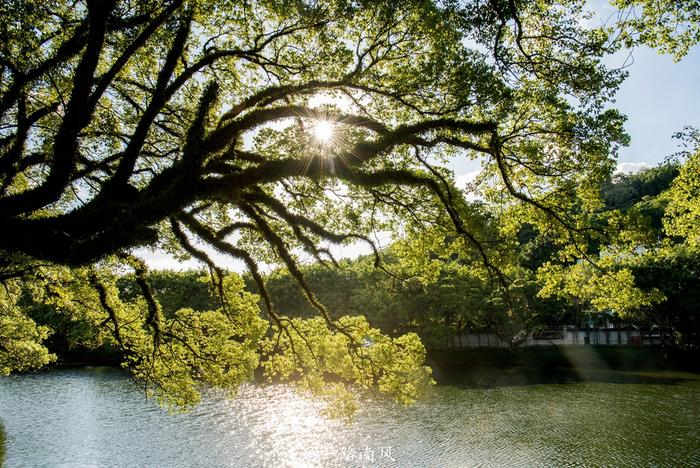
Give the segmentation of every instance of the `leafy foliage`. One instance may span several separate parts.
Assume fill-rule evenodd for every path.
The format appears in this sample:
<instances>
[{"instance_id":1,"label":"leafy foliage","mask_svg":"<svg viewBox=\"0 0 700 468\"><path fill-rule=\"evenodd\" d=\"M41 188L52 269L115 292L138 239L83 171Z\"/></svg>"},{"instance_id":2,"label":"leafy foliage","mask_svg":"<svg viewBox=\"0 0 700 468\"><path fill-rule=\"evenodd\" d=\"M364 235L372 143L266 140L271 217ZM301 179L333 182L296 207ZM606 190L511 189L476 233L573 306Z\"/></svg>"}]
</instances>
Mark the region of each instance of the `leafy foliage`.
<instances>
[{"instance_id":1,"label":"leafy foliage","mask_svg":"<svg viewBox=\"0 0 700 468\"><path fill-rule=\"evenodd\" d=\"M153 393L170 405L180 408L195 404L199 401L202 385L233 390L243 383L252 380L254 371L259 365L259 347L269 324L260 317L256 296L243 291L243 283L239 276L229 275L222 280L226 305L216 310L196 311L188 308L178 309L171 318L164 319L158 326L161 331L155 334L152 340L139 329L131 335L121 334L126 352L126 362L136 379L144 382L149 393Z\"/></svg>"},{"instance_id":2,"label":"leafy foliage","mask_svg":"<svg viewBox=\"0 0 700 468\"><path fill-rule=\"evenodd\" d=\"M670 245L666 244L634 259L630 264L637 284L644 290L656 290L662 293L665 300L651 307L645 307L635 312L637 319L648 324L660 325L673 333L678 344L688 346L698 346L698 333L700 329L700 317L697 306L700 299L700 252L697 247L692 247L685 244Z\"/></svg>"},{"instance_id":3,"label":"leafy foliage","mask_svg":"<svg viewBox=\"0 0 700 468\"><path fill-rule=\"evenodd\" d=\"M564 298L572 298L588 303L596 310L601 312L613 310L623 316L630 311L655 304L665 298L655 287L649 294L636 287L634 275L628 268L609 269L597 272L593 266L583 263L577 265L566 268L549 264L540 269L539 273L543 279L544 285L540 292L543 297L553 296ZM604 267L611 267L610 263L606 261Z\"/></svg>"},{"instance_id":4,"label":"leafy foliage","mask_svg":"<svg viewBox=\"0 0 700 468\"><path fill-rule=\"evenodd\" d=\"M698 201L700 197L700 150L690 156L682 167L679 175L674 181L672 186L667 195L669 202L664 220L664 228L669 235L682 237L692 246L700 246L700 205Z\"/></svg>"},{"instance_id":5,"label":"leafy foliage","mask_svg":"<svg viewBox=\"0 0 700 468\"><path fill-rule=\"evenodd\" d=\"M620 9L619 16L621 20L619 24L623 39L628 46L639 44L645 44L665 53L672 54L676 61L684 57L692 46L700 42L700 6L696 1L690 0L611 0L612 4Z\"/></svg>"},{"instance_id":6,"label":"leafy foliage","mask_svg":"<svg viewBox=\"0 0 700 468\"><path fill-rule=\"evenodd\" d=\"M516 240L525 223L565 267L599 256L611 233L636 216L632 210L601 215L604 204L599 188L610 177L617 148L627 142L621 113L607 107L625 73L605 66L603 56L620 48L608 28L586 26L589 16L580 0L438 2L427 0L360 2L329 0L302 2L263 0L242 2L181 0L132 2L123 0L2 3L0 46L0 279L5 287L1 349L2 372L41 366L53 358L40 343L49 332L28 317L60 323L70 342L92 347L108 343L123 352L125 364L148 391L169 404L187 406L196 402L204 385L233 388L251 376L271 335L277 341L267 362L271 374L294 379L301 365L309 390L318 391L326 376L351 410L350 385L365 389L371 385L405 403L411 402L430 382L417 336L384 337L363 318L344 318L343 306L330 311L316 296L299 261L302 251L323 265L339 265L328 246L365 242L374 252L374 267L382 267L382 254L372 237L381 231L394 235L406 301L425 306L445 300L449 306L422 323L417 310L405 307L406 324L432 323L434 335L486 323L527 322L535 276L522 261L546 265L544 250L537 258ZM202 286L178 292L166 273L149 281L145 265L129 252L140 246L164 249L180 258L194 258L208 268L214 295L206 300ZM282 265L295 281L317 318L287 319L272 300L260 264ZM689 27L675 36L665 21L620 24L643 33L640 40L681 55L696 38L695 8L685 4L670 13ZM447 164L456 158L479 161L484 169L470 191L484 203L467 203L466 193L457 190ZM212 261L207 248L244 262L269 322L258 316L258 299ZM646 223L639 222L614 242L631 244ZM322 142L309 130L321 122L335 130ZM473 304L460 305L456 289L471 287ZM473 310L488 310L499 318L474 317ZM631 284L626 270L614 270L620 281ZM18 307L21 293L28 295L26 310ZM377 297L356 308L371 307Z\"/></svg>"},{"instance_id":7,"label":"leafy foliage","mask_svg":"<svg viewBox=\"0 0 700 468\"><path fill-rule=\"evenodd\" d=\"M646 197L655 197L659 195L670 187L673 180L678 176L679 171L678 164L670 163L657 166L640 172L636 174L617 174L603 185L602 192L606 209L611 210L619 210L626 211Z\"/></svg>"},{"instance_id":8,"label":"leafy foliage","mask_svg":"<svg viewBox=\"0 0 700 468\"><path fill-rule=\"evenodd\" d=\"M7 281L0 290L0 375L6 375L13 371L22 371L41 367L55 360L56 356L52 354L41 344L47 338L49 331L48 327L39 326L22 312L18 305L21 294L21 287L18 281Z\"/></svg>"},{"instance_id":9,"label":"leafy foliage","mask_svg":"<svg viewBox=\"0 0 700 468\"><path fill-rule=\"evenodd\" d=\"M430 368L423 365L425 357L425 349L417 335L410 333L394 338L388 337L375 328L371 328L365 318L360 316L344 316L337 320L337 329L330 329L321 317L309 319L291 319L288 334L281 329L275 330L275 336L266 342L271 357L262 364L269 376L285 379L295 378L301 388L326 399L332 404L329 408L331 414L342 416L352 415L358 407L356 388L367 391L375 387L380 394L389 395L402 405L410 405L433 384Z\"/></svg>"},{"instance_id":10,"label":"leafy foliage","mask_svg":"<svg viewBox=\"0 0 700 468\"><path fill-rule=\"evenodd\" d=\"M212 282L203 271L192 270L183 272L167 270L153 270L148 272L148 283L154 297L160 305L165 316L169 317L174 315L179 309L190 308L197 310L211 310L221 306L221 299L217 291L212 291ZM132 273L117 278L117 286L119 290L119 297L126 301L133 301L142 294L136 278Z\"/></svg>"},{"instance_id":11,"label":"leafy foliage","mask_svg":"<svg viewBox=\"0 0 700 468\"><path fill-rule=\"evenodd\" d=\"M600 214L608 236L600 246L595 265L585 262L566 262L550 260L537 272L543 283L540 295L559 297L599 311L615 312L620 319L656 326L675 333L677 344L695 345L699 324L694 304L698 263L695 222L691 221L698 204L693 192L693 179L698 172L694 154L683 163L671 162L635 175L619 177L603 186L604 196L610 208Z\"/></svg>"}]
</instances>

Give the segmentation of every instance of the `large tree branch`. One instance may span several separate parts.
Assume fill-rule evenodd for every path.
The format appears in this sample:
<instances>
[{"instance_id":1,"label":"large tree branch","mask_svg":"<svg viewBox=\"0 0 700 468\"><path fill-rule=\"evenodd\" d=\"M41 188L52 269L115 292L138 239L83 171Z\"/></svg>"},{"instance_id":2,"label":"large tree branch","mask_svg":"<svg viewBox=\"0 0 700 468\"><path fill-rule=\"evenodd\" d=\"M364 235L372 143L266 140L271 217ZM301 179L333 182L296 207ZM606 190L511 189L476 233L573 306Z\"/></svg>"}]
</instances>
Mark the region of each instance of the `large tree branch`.
<instances>
[{"instance_id":1,"label":"large tree branch","mask_svg":"<svg viewBox=\"0 0 700 468\"><path fill-rule=\"evenodd\" d=\"M44 183L38 187L9 197L0 198L0 216L12 216L36 210L58 199L65 187L75 164L78 147L77 138L80 131L89 123L92 113L86 107L103 43L105 38L107 19L114 5L114 0L90 0L88 4L88 13L89 29L87 45L74 76L72 92L60 127L54 140L53 161L50 171Z\"/></svg>"}]
</instances>

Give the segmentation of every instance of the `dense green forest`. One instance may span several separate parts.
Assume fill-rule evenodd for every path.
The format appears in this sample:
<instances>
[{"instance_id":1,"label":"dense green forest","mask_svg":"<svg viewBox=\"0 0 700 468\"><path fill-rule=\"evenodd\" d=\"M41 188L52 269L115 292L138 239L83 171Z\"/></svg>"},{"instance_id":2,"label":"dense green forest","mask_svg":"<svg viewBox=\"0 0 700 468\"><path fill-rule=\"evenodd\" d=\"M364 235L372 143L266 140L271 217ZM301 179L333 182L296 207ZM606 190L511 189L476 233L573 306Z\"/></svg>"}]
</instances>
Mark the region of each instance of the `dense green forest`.
<instances>
[{"instance_id":1,"label":"dense green forest","mask_svg":"<svg viewBox=\"0 0 700 468\"><path fill-rule=\"evenodd\" d=\"M309 264L302 268L305 278L334 318L344 315L364 315L373 326L394 335L414 330L428 347L443 347L448 337L461 333L494 331L517 346L517 338L543 330L569 325L581 327L603 325L607 322L646 329L660 328L671 335L677 345L697 347L700 334L700 250L691 246L684 236L674 236L672 228L665 230L673 221L666 209L679 188L669 191L681 168L678 159L634 174L617 174L603 184L601 194L605 204L601 211L606 217L625 216L626 230L615 235L610 244L595 246L598 251L611 251L631 235L643 240L633 246L633 254L617 260L616 269L628 268L633 274L633 286L652 299L626 304L621 308L595 306L596 295L540 293L549 279L539 270L556 255L557 247L529 224L522 224L518 230L515 262L519 269L519 283L504 293L497 282L470 272L469 266L476 260L457 255L447 258L428 252L419 265L409 246L398 243L383 252L383 268L376 268L373 256L341 261L337 267L322 263ZM205 301L210 295L204 282L205 272L152 272L151 282L165 309L174 311L181 307L206 308ZM292 276L284 268L268 275L265 280L272 299L284 315L311 318L317 313ZM629 283L611 284L610 296L629 294ZM252 278L246 278L247 290L257 291ZM594 281L596 272L587 272L586 281ZM691 169L692 159L684 169L685 177Z\"/></svg>"},{"instance_id":2,"label":"dense green forest","mask_svg":"<svg viewBox=\"0 0 700 468\"><path fill-rule=\"evenodd\" d=\"M629 143L624 116L610 105L628 71L608 65L609 56L645 45L680 60L700 41L700 19L694 1L610 0L617 14L598 24L586 3L576 0L354 1L104 0L0 3L0 288L0 375L38 369L79 348L114 351L137 382L167 405L180 408L198 403L203 388L235 389L262 368L268 378L290 381L328 401L343 415L355 411L358 394L373 393L410 405L433 384L424 346L437 346L446 335L467 330L494 330L512 340L538 329L564 323L582 324L601 313L623 322L665 327L679 346L694 346L697 334L700 163L697 132L690 127L678 133L687 146L670 163L634 176L612 176L620 147ZM150 272L138 249L161 251L202 264L206 274ZM457 187L450 163L462 161L480 166L479 175L464 188ZM331 246L365 245L372 254L354 261L338 261ZM244 277L223 270L214 260L214 252L244 264ZM394 240L383 250L375 239L380 232ZM267 276L265 264L280 269ZM316 263L301 262L302 252Z\"/></svg>"},{"instance_id":3,"label":"dense green forest","mask_svg":"<svg viewBox=\"0 0 700 468\"><path fill-rule=\"evenodd\" d=\"M365 256L331 265L327 263L310 263L300 268L308 284L334 320L346 315L362 315L375 327L392 337L415 331L428 348L441 348L455 334L474 332L495 332L516 346L522 336L567 325L583 327L613 323L620 326L663 329L680 347L697 347L700 334L700 253L684 236L668 234L673 221L669 207L681 181L677 180L681 171L686 176L693 160L676 160L633 174L616 174L601 186L603 205L599 213L609 219L625 216L625 229L609 240L619 242L596 246L597 252L611 252L628 235L641 240L613 265L613 270L630 270L634 281L610 284L605 300L614 303L614 295L636 294L638 301L634 306L625 295L625 308L596 306L597 295L582 289L586 281L596 281L596 271L578 272L576 264L558 263L564 273L553 280L563 286L573 279L581 289L542 294L543 289L552 279L543 274L543 267L550 268L559 248L530 225L525 223L518 228L515 262L519 276L517 284L504 291L496 280L473 274L475 259L455 254L446 259L437 252L425 251L420 258L411 251L411 239L397 242L383 251L381 268L375 267L375 256ZM146 277L165 316L174 316L179 309L208 310L222 306L216 285L205 270L175 271L150 271ZM70 358L73 344L84 342L90 332L89 326L79 321L69 321L54 307L42 304L26 305L34 322L52 328L49 349ZM309 319L318 313L292 275L286 269L278 269L264 276L271 299L282 315ZM141 293L133 274L124 274L116 282L122 301L135 301ZM81 359L118 357L118 349L91 349L79 348ZM252 293L258 292L254 280L244 274L245 288ZM482 210L489 211L484 202L475 202ZM490 222L497 223L497 214L493 213Z\"/></svg>"}]
</instances>

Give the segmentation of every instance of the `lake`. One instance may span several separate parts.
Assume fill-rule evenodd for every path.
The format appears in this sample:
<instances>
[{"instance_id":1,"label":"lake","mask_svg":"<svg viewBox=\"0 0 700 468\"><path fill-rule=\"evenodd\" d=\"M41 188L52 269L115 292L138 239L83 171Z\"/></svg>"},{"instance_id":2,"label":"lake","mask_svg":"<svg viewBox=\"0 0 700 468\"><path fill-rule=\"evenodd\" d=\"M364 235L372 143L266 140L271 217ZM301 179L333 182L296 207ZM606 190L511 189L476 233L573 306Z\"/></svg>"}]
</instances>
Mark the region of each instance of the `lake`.
<instances>
[{"instance_id":1,"label":"lake","mask_svg":"<svg viewBox=\"0 0 700 468\"><path fill-rule=\"evenodd\" d=\"M552 379L543 379L541 371L529 375L526 368L496 371L519 378L436 386L431 396L410 408L398 408L382 402L367 402L352 424L322 417L320 404L300 397L284 385L245 386L234 400L212 393L191 413L170 415L145 396L119 369L97 367L47 371L35 374L0 378L0 418L6 433L5 462L8 467L40 466L73 467L89 466L122 467L234 466L239 467L366 466L437 467L508 466L700 466L700 374L667 372L570 371L559 373L551 370Z\"/></svg>"}]
</instances>

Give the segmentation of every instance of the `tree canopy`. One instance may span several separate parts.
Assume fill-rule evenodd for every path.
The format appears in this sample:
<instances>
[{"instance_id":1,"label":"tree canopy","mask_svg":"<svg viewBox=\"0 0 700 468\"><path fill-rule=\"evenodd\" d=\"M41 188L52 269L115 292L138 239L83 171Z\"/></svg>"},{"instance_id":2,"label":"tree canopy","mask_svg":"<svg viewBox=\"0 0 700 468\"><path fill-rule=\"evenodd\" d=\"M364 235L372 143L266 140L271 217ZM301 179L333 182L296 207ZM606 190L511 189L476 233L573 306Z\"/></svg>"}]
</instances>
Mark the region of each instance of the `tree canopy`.
<instances>
[{"instance_id":1,"label":"tree canopy","mask_svg":"<svg viewBox=\"0 0 700 468\"><path fill-rule=\"evenodd\" d=\"M695 0L613 0L611 4L620 9L617 14L620 33L627 45L644 44L651 46L662 52L673 55L674 60L678 61L688 53L689 49L700 41L700 6Z\"/></svg>"},{"instance_id":2,"label":"tree canopy","mask_svg":"<svg viewBox=\"0 0 700 468\"><path fill-rule=\"evenodd\" d=\"M502 239L520 229L523 219L562 247L562 258L587 257L601 230L590 226L603 202L598 189L612 171L616 149L627 142L621 113L607 107L625 73L606 66L601 59L624 44L611 38L614 28L587 26L583 2L572 0L529 2L505 0L452 2L322 0L303 2L268 0L237 2L87 0L83 2L12 2L1 5L0 56L0 277L5 285L1 320L14 323L0 339L2 372L26 367L8 356L36 367L52 359L39 343L46 334L21 312L22 294L38 296L88 324L94 340L109 340L123 348L132 373L181 405L197 399L194 382L233 387L253 371L261 348L278 352L266 362L271 374L289 377L315 363L317 372L300 372L310 378L335 370L338 379L366 387L370 381L402 402L410 402L429 379L422 368L422 346L414 335L384 339L359 318L334 320L306 282L298 258L303 250L322 263L336 263L328 244L368 243L382 263L373 234L385 230L397 236L426 231L431 243L451 236L446 252L459 248L480 262L482 273L507 288L512 280ZM208 311L181 309L165 313L145 278L145 265L128 252L142 246L165 249L181 257L192 257L209 266L219 307ZM270 299L259 265L263 262L285 266L321 318L302 323L281 316ZM499 204L508 222L495 229L455 186L446 162L455 158L478 160L484 168L473 188L486 200ZM237 279L225 276L201 245L243 261L257 286L272 328L259 323ZM135 271L139 293L119 298L115 280L125 268ZM344 347L349 357L320 359L318 352ZM678 54L697 37L683 33ZM693 20L694 9L679 9L681 21ZM416 389L406 385L406 376L412 376ZM273 335L272 348L260 343ZM316 379L306 387L321 389Z\"/></svg>"},{"instance_id":3,"label":"tree canopy","mask_svg":"<svg viewBox=\"0 0 700 468\"><path fill-rule=\"evenodd\" d=\"M482 159L511 197L544 211L546 217L571 225L559 212L586 187L610 172L612 148L624 141L619 113L601 108L621 79L622 72L607 69L599 60L609 49L604 31L578 26L582 11L577 2L564 2L560 11L545 4L499 2L437 5L427 1L356 4L341 2L288 3L284 2L143 2L135 3L87 2L82 9L27 2L4 14L18 19L5 25L2 56L3 188L0 211L5 229L0 247L14 254L71 265L86 264L127 247L167 243L193 254L191 238L197 238L250 264L262 244L284 259L289 246L303 246L320 256L315 240L338 242L361 238L375 211L406 212L418 204L441 207L476 248L481 240L455 213L455 196L436 162L455 152ZM330 122L335 129L332 140L322 144L308 130L318 120ZM331 192L342 184L350 201L339 207ZM236 246L227 245L226 238L237 232L241 239ZM324 104L313 97L344 97Z\"/></svg>"}]
</instances>

